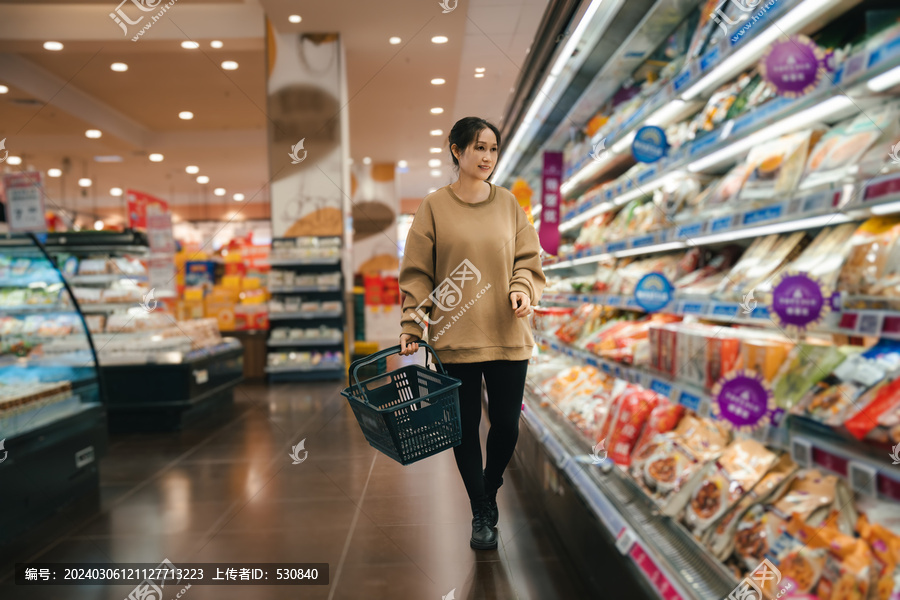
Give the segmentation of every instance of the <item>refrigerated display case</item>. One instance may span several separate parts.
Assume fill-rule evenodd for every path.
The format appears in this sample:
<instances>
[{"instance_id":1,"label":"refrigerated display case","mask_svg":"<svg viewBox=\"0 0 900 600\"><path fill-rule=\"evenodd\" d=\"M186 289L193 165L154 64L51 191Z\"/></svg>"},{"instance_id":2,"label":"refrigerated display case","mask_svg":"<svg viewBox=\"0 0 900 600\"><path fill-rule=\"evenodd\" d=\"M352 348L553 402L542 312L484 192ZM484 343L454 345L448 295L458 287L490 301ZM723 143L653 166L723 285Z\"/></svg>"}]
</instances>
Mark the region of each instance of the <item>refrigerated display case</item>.
<instances>
[{"instance_id":1,"label":"refrigerated display case","mask_svg":"<svg viewBox=\"0 0 900 600\"><path fill-rule=\"evenodd\" d=\"M94 348L82 315L62 275L33 236L15 235L0 238L0 489L0 546L5 546L35 525L68 504L99 490L98 459L105 454L107 446L107 416Z\"/></svg>"}]
</instances>

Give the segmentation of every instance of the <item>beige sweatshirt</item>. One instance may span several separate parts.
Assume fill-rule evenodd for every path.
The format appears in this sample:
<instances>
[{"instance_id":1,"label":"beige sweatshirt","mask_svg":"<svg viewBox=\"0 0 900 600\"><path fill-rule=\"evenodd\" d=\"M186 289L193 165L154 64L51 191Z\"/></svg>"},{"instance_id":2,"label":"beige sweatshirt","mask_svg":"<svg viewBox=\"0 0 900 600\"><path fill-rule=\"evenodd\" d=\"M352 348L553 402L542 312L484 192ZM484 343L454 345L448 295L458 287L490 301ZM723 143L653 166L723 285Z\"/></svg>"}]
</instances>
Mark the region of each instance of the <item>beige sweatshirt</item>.
<instances>
[{"instance_id":1,"label":"beige sweatshirt","mask_svg":"<svg viewBox=\"0 0 900 600\"><path fill-rule=\"evenodd\" d=\"M546 281L541 266L540 247L537 232L510 191L492 184L488 200L477 203L465 203L447 185L427 196L419 207L408 235L398 284L403 295L401 324L403 333L423 337L423 324L429 324L427 341L437 352L442 363L466 363L497 360L524 360L529 358L534 344L529 317L517 319L509 298L510 292L519 291L529 296L533 305L538 303Z\"/></svg>"}]
</instances>

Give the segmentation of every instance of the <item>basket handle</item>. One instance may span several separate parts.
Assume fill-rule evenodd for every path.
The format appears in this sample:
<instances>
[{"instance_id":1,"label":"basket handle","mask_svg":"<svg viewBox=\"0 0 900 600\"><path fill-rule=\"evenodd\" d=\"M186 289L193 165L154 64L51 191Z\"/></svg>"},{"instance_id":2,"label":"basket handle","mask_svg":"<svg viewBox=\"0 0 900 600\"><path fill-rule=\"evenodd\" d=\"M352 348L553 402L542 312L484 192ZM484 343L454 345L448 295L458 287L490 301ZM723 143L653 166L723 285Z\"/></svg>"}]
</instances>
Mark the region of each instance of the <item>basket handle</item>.
<instances>
[{"instance_id":1,"label":"basket handle","mask_svg":"<svg viewBox=\"0 0 900 600\"><path fill-rule=\"evenodd\" d=\"M360 368L366 365L401 351L401 346L399 345L382 350L376 353L359 359L351 363L350 368L351 377L353 378L354 387L359 388L359 383L357 373ZM437 365L441 373L446 375L446 371L443 366L439 358L432 347L423 341L418 341L418 345L425 348L431 352L434 361Z\"/></svg>"}]
</instances>

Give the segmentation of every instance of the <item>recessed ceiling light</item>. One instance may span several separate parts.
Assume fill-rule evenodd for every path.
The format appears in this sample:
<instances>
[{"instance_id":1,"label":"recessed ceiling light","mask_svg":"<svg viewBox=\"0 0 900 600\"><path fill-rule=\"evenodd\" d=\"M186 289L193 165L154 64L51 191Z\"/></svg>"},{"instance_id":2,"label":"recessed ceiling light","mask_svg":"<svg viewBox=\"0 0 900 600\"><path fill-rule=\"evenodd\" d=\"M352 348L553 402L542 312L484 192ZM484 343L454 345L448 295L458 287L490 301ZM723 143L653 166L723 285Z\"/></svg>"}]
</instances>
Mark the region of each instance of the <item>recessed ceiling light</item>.
<instances>
[{"instance_id":1,"label":"recessed ceiling light","mask_svg":"<svg viewBox=\"0 0 900 600\"><path fill-rule=\"evenodd\" d=\"M435 129L430 131L430 135L435 136L441 136L443 135L443 131L440 129Z\"/></svg>"},{"instance_id":2,"label":"recessed ceiling light","mask_svg":"<svg viewBox=\"0 0 900 600\"><path fill-rule=\"evenodd\" d=\"M431 176L434 177L439 177L443 174L442 173L440 169L432 169L430 172Z\"/></svg>"},{"instance_id":3,"label":"recessed ceiling light","mask_svg":"<svg viewBox=\"0 0 900 600\"><path fill-rule=\"evenodd\" d=\"M402 169L403 168L407 168L408 166L408 162L405 160L401 160L397 162L397 167Z\"/></svg>"},{"instance_id":4,"label":"recessed ceiling light","mask_svg":"<svg viewBox=\"0 0 900 600\"><path fill-rule=\"evenodd\" d=\"M475 72L478 73L484 73L486 69L483 67L477 67L479 68L475 68Z\"/></svg>"},{"instance_id":5,"label":"recessed ceiling light","mask_svg":"<svg viewBox=\"0 0 900 600\"><path fill-rule=\"evenodd\" d=\"M214 191L214 195L219 196L225 196L226 192L225 188L216 188Z\"/></svg>"},{"instance_id":6,"label":"recessed ceiling light","mask_svg":"<svg viewBox=\"0 0 900 600\"><path fill-rule=\"evenodd\" d=\"M110 189L110 194L115 197L119 197L123 195L123 191L120 187L115 187Z\"/></svg>"},{"instance_id":7,"label":"recessed ceiling light","mask_svg":"<svg viewBox=\"0 0 900 600\"><path fill-rule=\"evenodd\" d=\"M185 120L189 120L193 119L194 116L192 112L188 111L181 111L178 115L180 119Z\"/></svg>"},{"instance_id":8,"label":"recessed ceiling light","mask_svg":"<svg viewBox=\"0 0 900 600\"><path fill-rule=\"evenodd\" d=\"M191 165L192 166L187 166L185 169L186 173L191 174L195 174L199 173L199 168L200 167Z\"/></svg>"},{"instance_id":9,"label":"recessed ceiling light","mask_svg":"<svg viewBox=\"0 0 900 600\"><path fill-rule=\"evenodd\" d=\"M215 49L219 49L223 48L224 45L222 41L218 40L214 40L210 42L210 46Z\"/></svg>"},{"instance_id":10,"label":"recessed ceiling light","mask_svg":"<svg viewBox=\"0 0 900 600\"><path fill-rule=\"evenodd\" d=\"M80 178L78 181L78 185L81 187L89 187L93 184L92 183L91 179L87 178Z\"/></svg>"},{"instance_id":11,"label":"recessed ceiling light","mask_svg":"<svg viewBox=\"0 0 900 600\"><path fill-rule=\"evenodd\" d=\"M372 162L372 158L367 156L363 158L363 163L366 165L370 165Z\"/></svg>"},{"instance_id":12,"label":"recessed ceiling light","mask_svg":"<svg viewBox=\"0 0 900 600\"><path fill-rule=\"evenodd\" d=\"M90 129L85 131L85 136L91 139L97 139L101 137L103 133L99 130L94 129Z\"/></svg>"},{"instance_id":13,"label":"recessed ceiling light","mask_svg":"<svg viewBox=\"0 0 900 600\"><path fill-rule=\"evenodd\" d=\"M239 65L236 61L228 60L230 61L225 61L221 63L221 65L222 69L227 70L237 70Z\"/></svg>"},{"instance_id":14,"label":"recessed ceiling light","mask_svg":"<svg viewBox=\"0 0 900 600\"><path fill-rule=\"evenodd\" d=\"M124 72L128 70L128 64L120 62L115 62L110 65L111 70L118 72Z\"/></svg>"},{"instance_id":15,"label":"recessed ceiling light","mask_svg":"<svg viewBox=\"0 0 900 600\"><path fill-rule=\"evenodd\" d=\"M9 156L7 159L7 164L16 166L21 164L22 162L22 158L18 156Z\"/></svg>"},{"instance_id":16,"label":"recessed ceiling light","mask_svg":"<svg viewBox=\"0 0 900 600\"><path fill-rule=\"evenodd\" d=\"M430 153L435 154L441 153L443 151L442 148L438 147L431 147L430 149Z\"/></svg>"},{"instance_id":17,"label":"recessed ceiling light","mask_svg":"<svg viewBox=\"0 0 900 600\"><path fill-rule=\"evenodd\" d=\"M0 94L4 94L8 93L9 89L8 87L4 85L0 85Z\"/></svg>"},{"instance_id":18,"label":"recessed ceiling light","mask_svg":"<svg viewBox=\"0 0 900 600\"><path fill-rule=\"evenodd\" d=\"M150 154L148 158L152 162L161 162L164 160L164 156L162 154L156 153L152 153L154 154Z\"/></svg>"},{"instance_id":19,"label":"recessed ceiling light","mask_svg":"<svg viewBox=\"0 0 900 600\"><path fill-rule=\"evenodd\" d=\"M476 78L482 78L486 75L483 73L475 73L474 76Z\"/></svg>"},{"instance_id":20,"label":"recessed ceiling light","mask_svg":"<svg viewBox=\"0 0 900 600\"><path fill-rule=\"evenodd\" d=\"M436 44L442 44L448 42L448 38L445 36L435 36L431 38L431 41Z\"/></svg>"},{"instance_id":21,"label":"recessed ceiling light","mask_svg":"<svg viewBox=\"0 0 900 600\"><path fill-rule=\"evenodd\" d=\"M243 201L245 198L244 194L240 193L235 193L233 196L233 200L236 201Z\"/></svg>"},{"instance_id":22,"label":"recessed ceiling light","mask_svg":"<svg viewBox=\"0 0 900 600\"><path fill-rule=\"evenodd\" d=\"M101 220L96 220L94 224L94 229L98 231L100 231L104 229L104 222Z\"/></svg>"},{"instance_id":23,"label":"recessed ceiling light","mask_svg":"<svg viewBox=\"0 0 900 600\"><path fill-rule=\"evenodd\" d=\"M204 175L201 175L196 178L197 183L203 184L207 184L209 181L209 177Z\"/></svg>"},{"instance_id":24,"label":"recessed ceiling light","mask_svg":"<svg viewBox=\"0 0 900 600\"><path fill-rule=\"evenodd\" d=\"M440 167L441 163L440 159L430 159L428 162L428 166L433 168Z\"/></svg>"},{"instance_id":25,"label":"recessed ceiling light","mask_svg":"<svg viewBox=\"0 0 900 600\"><path fill-rule=\"evenodd\" d=\"M431 80L431 84L436 85L442 85L446 83L445 79L441 78L435 78Z\"/></svg>"},{"instance_id":26,"label":"recessed ceiling light","mask_svg":"<svg viewBox=\"0 0 900 600\"><path fill-rule=\"evenodd\" d=\"M44 49L51 51L61 51L64 47L62 43L55 41L48 41L43 44Z\"/></svg>"},{"instance_id":27,"label":"recessed ceiling light","mask_svg":"<svg viewBox=\"0 0 900 600\"><path fill-rule=\"evenodd\" d=\"M397 45L401 43L402 41L400 37L392 36L394 37L389 38L389 43L393 45Z\"/></svg>"},{"instance_id":28,"label":"recessed ceiling light","mask_svg":"<svg viewBox=\"0 0 900 600\"><path fill-rule=\"evenodd\" d=\"M123 162L122 157L117 155L100 155L94 157L94 161L100 163L119 163Z\"/></svg>"},{"instance_id":29,"label":"recessed ceiling light","mask_svg":"<svg viewBox=\"0 0 900 600\"><path fill-rule=\"evenodd\" d=\"M303 18L299 15L290 15L288 18L289 22L292 23L296 24L301 22Z\"/></svg>"},{"instance_id":30,"label":"recessed ceiling light","mask_svg":"<svg viewBox=\"0 0 900 600\"><path fill-rule=\"evenodd\" d=\"M192 41L185 41L181 42L181 47L185 49L198 49L200 46L198 42Z\"/></svg>"},{"instance_id":31,"label":"recessed ceiling light","mask_svg":"<svg viewBox=\"0 0 900 600\"><path fill-rule=\"evenodd\" d=\"M431 114L442 114L444 111L444 109L440 107L435 107L430 109Z\"/></svg>"},{"instance_id":32,"label":"recessed ceiling light","mask_svg":"<svg viewBox=\"0 0 900 600\"><path fill-rule=\"evenodd\" d=\"M61 169L56 168L52 168L47 171L49 177L55 177L53 178L61 177L62 173Z\"/></svg>"}]
</instances>

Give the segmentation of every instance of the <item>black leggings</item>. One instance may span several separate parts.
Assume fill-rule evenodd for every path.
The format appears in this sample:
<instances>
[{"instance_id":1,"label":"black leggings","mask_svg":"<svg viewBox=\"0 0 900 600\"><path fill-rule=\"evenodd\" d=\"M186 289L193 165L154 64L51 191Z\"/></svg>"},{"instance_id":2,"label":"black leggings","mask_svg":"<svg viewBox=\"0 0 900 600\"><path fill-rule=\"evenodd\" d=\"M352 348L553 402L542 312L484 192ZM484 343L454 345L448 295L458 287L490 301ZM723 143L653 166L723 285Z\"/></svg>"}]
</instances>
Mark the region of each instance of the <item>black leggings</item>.
<instances>
[{"instance_id":1,"label":"black leggings","mask_svg":"<svg viewBox=\"0 0 900 600\"><path fill-rule=\"evenodd\" d=\"M488 394L488 412L490 428L487 440L487 462L483 475L497 486L512 456L516 445L528 360L515 361L491 361L476 363L443 364L449 374L462 381L459 391L462 443L454 448L455 458L470 500L479 499L485 495L484 481L482 475L482 454L479 431L482 412L481 385L483 374Z\"/></svg>"}]
</instances>

